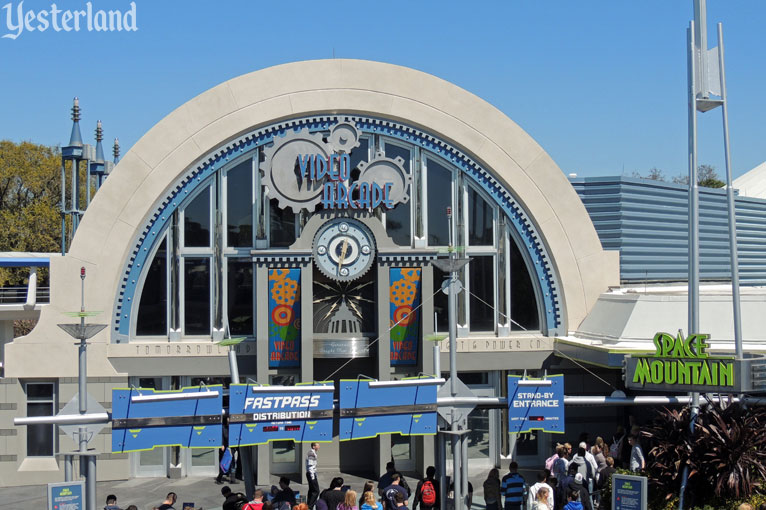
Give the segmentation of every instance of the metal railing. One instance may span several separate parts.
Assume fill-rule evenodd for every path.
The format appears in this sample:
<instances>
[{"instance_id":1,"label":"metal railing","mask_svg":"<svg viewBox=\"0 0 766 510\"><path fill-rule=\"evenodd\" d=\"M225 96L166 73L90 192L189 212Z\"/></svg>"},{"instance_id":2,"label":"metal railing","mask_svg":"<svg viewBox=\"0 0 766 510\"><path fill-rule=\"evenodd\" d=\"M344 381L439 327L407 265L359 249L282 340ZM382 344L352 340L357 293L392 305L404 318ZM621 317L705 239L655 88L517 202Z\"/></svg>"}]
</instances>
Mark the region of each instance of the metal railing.
<instances>
[{"instance_id":1,"label":"metal railing","mask_svg":"<svg viewBox=\"0 0 766 510\"><path fill-rule=\"evenodd\" d=\"M28 286L13 286L11 287L0 287L0 304L22 304L27 302L28 294ZM50 303L50 287L36 287L36 303Z\"/></svg>"}]
</instances>

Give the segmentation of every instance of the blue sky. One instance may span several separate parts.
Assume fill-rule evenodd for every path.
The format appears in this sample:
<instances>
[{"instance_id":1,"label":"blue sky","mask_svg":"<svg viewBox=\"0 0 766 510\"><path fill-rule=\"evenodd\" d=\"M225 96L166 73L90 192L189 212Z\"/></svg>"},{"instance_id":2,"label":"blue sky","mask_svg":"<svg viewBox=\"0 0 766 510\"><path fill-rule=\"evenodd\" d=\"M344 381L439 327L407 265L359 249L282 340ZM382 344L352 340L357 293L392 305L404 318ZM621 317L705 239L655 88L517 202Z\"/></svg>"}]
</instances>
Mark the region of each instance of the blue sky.
<instances>
[{"instance_id":1,"label":"blue sky","mask_svg":"<svg viewBox=\"0 0 766 510\"><path fill-rule=\"evenodd\" d=\"M68 141L71 99L79 95L83 112L83 136L90 141L97 118L103 121L107 140L119 136L124 152L168 112L214 85L244 73L291 61L337 57L376 60L412 67L451 81L495 105L534 137L566 172L586 176L643 173L656 166L671 176L687 171L686 29L693 16L693 0L520 0L463 2L419 0L374 2L365 0L261 1L136 0L138 32L22 32L17 39L0 38L0 139L26 140L55 145ZM715 45L715 21L724 23L733 168L735 177L766 160L764 117L766 113L766 0L708 0L710 46ZM700 116L700 163L711 163L724 173L720 108ZM9 33L6 4L16 13L20 2L0 1L0 36ZM93 9L129 9L129 0L92 0ZM23 11L50 9L52 1L24 0ZM58 9L85 9L86 0L59 0Z\"/></svg>"}]
</instances>

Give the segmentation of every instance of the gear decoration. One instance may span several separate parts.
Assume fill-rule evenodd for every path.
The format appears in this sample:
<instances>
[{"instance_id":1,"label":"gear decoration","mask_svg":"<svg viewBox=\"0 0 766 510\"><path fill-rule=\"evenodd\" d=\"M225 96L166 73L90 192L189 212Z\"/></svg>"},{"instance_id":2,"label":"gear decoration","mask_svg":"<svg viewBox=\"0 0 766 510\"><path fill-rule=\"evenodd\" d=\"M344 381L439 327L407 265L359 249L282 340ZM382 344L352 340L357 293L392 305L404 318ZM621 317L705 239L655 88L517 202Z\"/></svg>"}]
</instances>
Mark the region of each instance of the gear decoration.
<instances>
[{"instance_id":1,"label":"gear decoration","mask_svg":"<svg viewBox=\"0 0 766 510\"><path fill-rule=\"evenodd\" d=\"M288 326L293 318L294 312L292 307L287 305L277 305L273 310L271 316L273 323L281 327Z\"/></svg>"},{"instance_id":2,"label":"gear decoration","mask_svg":"<svg viewBox=\"0 0 766 510\"><path fill-rule=\"evenodd\" d=\"M355 148L360 146L360 133L356 125L348 122L340 122L332 128L328 141L335 152L348 154Z\"/></svg>"},{"instance_id":3,"label":"gear decoration","mask_svg":"<svg viewBox=\"0 0 766 510\"><path fill-rule=\"evenodd\" d=\"M420 280L420 268L401 268L401 272L404 279L408 281L413 282Z\"/></svg>"},{"instance_id":4,"label":"gear decoration","mask_svg":"<svg viewBox=\"0 0 766 510\"><path fill-rule=\"evenodd\" d=\"M321 201L324 179L317 181L312 181L302 176L297 156L316 155L326 159L332 151L324 141L320 133L311 133L305 128L298 131L290 131L282 138L275 138L272 146L263 150L265 159L260 168L261 173L264 178L264 182L268 189L268 196L277 200L281 209L289 207L297 214L302 208L312 212Z\"/></svg>"},{"instance_id":5,"label":"gear decoration","mask_svg":"<svg viewBox=\"0 0 766 510\"><path fill-rule=\"evenodd\" d=\"M272 291L272 298L278 305L292 305L298 297L298 286L297 282L289 278L275 279Z\"/></svg>"},{"instance_id":6,"label":"gear decoration","mask_svg":"<svg viewBox=\"0 0 766 510\"><path fill-rule=\"evenodd\" d=\"M271 269L271 273L270 276L275 280L285 280L289 274L290 270L288 269Z\"/></svg>"},{"instance_id":7,"label":"gear decoration","mask_svg":"<svg viewBox=\"0 0 766 510\"><path fill-rule=\"evenodd\" d=\"M404 168L404 161L400 156L394 159L386 157L383 152L378 151L370 162L360 162L358 166L360 173L358 181L360 184L365 182L371 185L374 182L383 183L393 183L389 193L389 200L395 204L408 202L410 197L408 191L410 188L412 177Z\"/></svg>"},{"instance_id":8,"label":"gear decoration","mask_svg":"<svg viewBox=\"0 0 766 510\"><path fill-rule=\"evenodd\" d=\"M396 308L393 317L394 325L407 326L415 319L415 313L412 307L408 305L403 305Z\"/></svg>"}]
</instances>

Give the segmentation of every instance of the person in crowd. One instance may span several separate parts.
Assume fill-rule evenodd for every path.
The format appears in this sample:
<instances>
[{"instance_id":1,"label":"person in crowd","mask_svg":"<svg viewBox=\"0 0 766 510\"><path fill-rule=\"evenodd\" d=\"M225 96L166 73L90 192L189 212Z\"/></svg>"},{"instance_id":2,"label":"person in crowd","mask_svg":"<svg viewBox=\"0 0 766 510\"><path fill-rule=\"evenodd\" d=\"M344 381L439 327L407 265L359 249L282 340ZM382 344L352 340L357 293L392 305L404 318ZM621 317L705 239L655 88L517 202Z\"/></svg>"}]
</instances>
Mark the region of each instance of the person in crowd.
<instances>
[{"instance_id":1,"label":"person in crowd","mask_svg":"<svg viewBox=\"0 0 766 510\"><path fill-rule=\"evenodd\" d=\"M631 471L639 472L645 470L645 458L637 435L632 435L628 437L631 448L629 467Z\"/></svg>"},{"instance_id":2,"label":"person in crowd","mask_svg":"<svg viewBox=\"0 0 766 510\"><path fill-rule=\"evenodd\" d=\"M295 505L292 510L309 510L308 505L305 503L300 503L296 505Z\"/></svg>"},{"instance_id":3,"label":"person in crowd","mask_svg":"<svg viewBox=\"0 0 766 510\"><path fill-rule=\"evenodd\" d=\"M296 503L295 493L290 487L290 482L289 478L282 476L279 481L279 490L275 490L276 486L272 488L273 497L271 501L273 506L279 509L285 506L287 510L292 508Z\"/></svg>"},{"instance_id":4,"label":"person in crowd","mask_svg":"<svg viewBox=\"0 0 766 510\"><path fill-rule=\"evenodd\" d=\"M558 442L555 447L554 452L550 457L546 459L545 464L545 468L551 470L552 472L553 468L553 465L555 462L559 457L559 455L560 449L562 445Z\"/></svg>"},{"instance_id":5,"label":"person in crowd","mask_svg":"<svg viewBox=\"0 0 766 510\"><path fill-rule=\"evenodd\" d=\"M222 510L239 510L243 506L249 502L243 493L236 493L232 492L228 486L221 487L221 493L224 498L224 501L222 505Z\"/></svg>"},{"instance_id":6,"label":"person in crowd","mask_svg":"<svg viewBox=\"0 0 766 510\"><path fill-rule=\"evenodd\" d=\"M591 448L591 452L596 462L597 466L597 474L601 472L606 466L606 459L602 449L597 443Z\"/></svg>"},{"instance_id":7,"label":"person in crowd","mask_svg":"<svg viewBox=\"0 0 766 510\"><path fill-rule=\"evenodd\" d=\"M396 510L397 506L395 498L396 494L401 494L405 501L409 498L409 495L405 489L401 486L401 476L397 473L393 473L391 476L391 484L383 489L383 498L386 510Z\"/></svg>"},{"instance_id":8,"label":"person in crowd","mask_svg":"<svg viewBox=\"0 0 766 510\"><path fill-rule=\"evenodd\" d=\"M366 481L359 500L359 505L360 509L362 508L366 500L365 499L365 493L369 491L373 491L374 490L375 482L371 481Z\"/></svg>"},{"instance_id":9,"label":"person in crowd","mask_svg":"<svg viewBox=\"0 0 766 510\"><path fill-rule=\"evenodd\" d=\"M537 494L539 490L544 489L546 490L547 498L546 502L548 506L549 510L552 510L554 506L554 497L552 488L547 484L547 474L545 471L541 471L536 474L537 482L531 486L528 491L528 500L527 509L532 508L534 502L538 499Z\"/></svg>"},{"instance_id":10,"label":"person in crowd","mask_svg":"<svg viewBox=\"0 0 766 510\"><path fill-rule=\"evenodd\" d=\"M169 492L166 497L162 504L156 510L176 510L173 506L177 499L177 495L173 492Z\"/></svg>"},{"instance_id":11,"label":"person in crowd","mask_svg":"<svg viewBox=\"0 0 766 510\"><path fill-rule=\"evenodd\" d=\"M228 475L229 477L230 484L236 484L237 480L235 475L236 471L236 449L229 449L228 419L225 415L223 419L222 438L223 443L219 449L219 472L215 482L220 485L223 484L223 477ZM223 460L226 459L226 464Z\"/></svg>"},{"instance_id":12,"label":"person in crowd","mask_svg":"<svg viewBox=\"0 0 766 510\"><path fill-rule=\"evenodd\" d=\"M343 478L339 477L334 477L331 482L329 488L323 491L320 497L327 505L327 510L337 510L338 505L344 502L345 496L342 489L344 484Z\"/></svg>"},{"instance_id":13,"label":"person in crowd","mask_svg":"<svg viewBox=\"0 0 766 510\"><path fill-rule=\"evenodd\" d=\"M570 492L569 486L574 480L574 478L577 473L577 466L570 464L568 471L562 478L558 480L556 490L554 497L556 504L556 510L561 510L567 504L569 492Z\"/></svg>"},{"instance_id":14,"label":"person in crowd","mask_svg":"<svg viewBox=\"0 0 766 510\"><path fill-rule=\"evenodd\" d=\"M569 484L569 491L577 491L579 494L579 501L584 509L585 510L593 510L590 494L586 485L586 481L581 473L577 473Z\"/></svg>"},{"instance_id":15,"label":"person in crowd","mask_svg":"<svg viewBox=\"0 0 766 510\"><path fill-rule=\"evenodd\" d=\"M595 459L592 465L586 457L586 453L583 442L571 460L568 471L571 471L574 466L577 473L581 474L586 481L593 479L595 476ZM581 503L585 503L581 501Z\"/></svg>"},{"instance_id":16,"label":"person in crowd","mask_svg":"<svg viewBox=\"0 0 766 510\"><path fill-rule=\"evenodd\" d=\"M500 486L501 484L498 469L494 468L489 471L487 479L483 482L484 495L486 510L500 510Z\"/></svg>"},{"instance_id":17,"label":"person in crowd","mask_svg":"<svg viewBox=\"0 0 766 510\"><path fill-rule=\"evenodd\" d=\"M440 508L439 493L439 482L435 479L436 469L434 466L429 466L426 470L426 476L420 481L416 487L415 496L411 510L416 510L420 504L421 510L437 510Z\"/></svg>"},{"instance_id":18,"label":"person in crowd","mask_svg":"<svg viewBox=\"0 0 766 510\"><path fill-rule=\"evenodd\" d=\"M623 446L628 442L625 433L625 428L620 424L612 437L609 447L609 454L614 460L616 466L621 466L623 458L622 456Z\"/></svg>"},{"instance_id":19,"label":"person in crowd","mask_svg":"<svg viewBox=\"0 0 766 510\"><path fill-rule=\"evenodd\" d=\"M107 496L106 501L106 505L103 510L121 510L119 506L117 504L117 498L115 495L111 494Z\"/></svg>"},{"instance_id":20,"label":"person in crowd","mask_svg":"<svg viewBox=\"0 0 766 510\"><path fill-rule=\"evenodd\" d=\"M407 506L407 500L402 493L396 493L395 498L394 496L395 502L395 506L396 510L409 510Z\"/></svg>"},{"instance_id":21,"label":"person in crowd","mask_svg":"<svg viewBox=\"0 0 766 510\"><path fill-rule=\"evenodd\" d=\"M263 504L264 493L262 489L255 489L253 499L247 504L243 505L242 510L262 510Z\"/></svg>"},{"instance_id":22,"label":"person in crowd","mask_svg":"<svg viewBox=\"0 0 766 510\"><path fill-rule=\"evenodd\" d=\"M316 442L312 442L306 457L306 474L308 485L307 500L306 502L310 509L312 509L316 503L319 493L319 486L317 478L317 473L318 453L320 446L320 444Z\"/></svg>"},{"instance_id":23,"label":"person in crowd","mask_svg":"<svg viewBox=\"0 0 766 510\"><path fill-rule=\"evenodd\" d=\"M567 450L566 445L557 445L557 458L554 462L552 466L551 471L553 476L560 480L565 477L568 469L569 463L567 456Z\"/></svg>"},{"instance_id":24,"label":"person in crowd","mask_svg":"<svg viewBox=\"0 0 766 510\"><path fill-rule=\"evenodd\" d=\"M578 447L578 454L581 448L583 449L585 458L591 466L592 474L593 474L592 479L595 479L598 469L598 465L596 460L593 454L589 450L587 443L581 442Z\"/></svg>"},{"instance_id":25,"label":"person in crowd","mask_svg":"<svg viewBox=\"0 0 766 510\"><path fill-rule=\"evenodd\" d=\"M738 507L737 510L754 510L752 505L746 502L745 503L741 503Z\"/></svg>"},{"instance_id":26,"label":"person in crowd","mask_svg":"<svg viewBox=\"0 0 766 510\"><path fill-rule=\"evenodd\" d=\"M589 448L589 433L584 431L583 433L582 431L578 439L578 443L585 443L584 449L588 450Z\"/></svg>"},{"instance_id":27,"label":"person in crowd","mask_svg":"<svg viewBox=\"0 0 766 510\"><path fill-rule=\"evenodd\" d=\"M504 510L520 510L523 502L523 496L525 484L524 478L518 472L518 466L517 462L513 461L509 465L509 473L504 476L501 482L501 492L505 499Z\"/></svg>"},{"instance_id":28,"label":"person in crowd","mask_svg":"<svg viewBox=\"0 0 766 510\"><path fill-rule=\"evenodd\" d=\"M361 507L361 510L382 510L380 504L376 500L375 494L372 490L373 486L369 489L371 490L367 490L363 493L362 498L364 502Z\"/></svg>"},{"instance_id":29,"label":"person in crowd","mask_svg":"<svg viewBox=\"0 0 766 510\"><path fill-rule=\"evenodd\" d=\"M263 503L262 510L273 510L273 507L270 501L264 501ZM326 510L326 509L327 508L323 509Z\"/></svg>"},{"instance_id":30,"label":"person in crowd","mask_svg":"<svg viewBox=\"0 0 766 510\"><path fill-rule=\"evenodd\" d=\"M551 486L554 503L553 507L550 509L553 510L558 509L559 501L557 494L558 480L555 476L550 476L547 481L548 485Z\"/></svg>"},{"instance_id":31,"label":"person in crowd","mask_svg":"<svg viewBox=\"0 0 766 510\"><path fill-rule=\"evenodd\" d=\"M338 510L359 510L359 507L357 505L357 494L355 491L348 489L345 493L344 501L337 506Z\"/></svg>"},{"instance_id":32,"label":"person in crowd","mask_svg":"<svg viewBox=\"0 0 766 510\"><path fill-rule=\"evenodd\" d=\"M529 506L530 510L553 510L552 499L552 495L550 490L546 487L540 487L536 493L536 497L530 507Z\"/></svg>"},{"instance_id":33,"label":"person in crowd","mask_svg":"<svg viewBox=\"0 0 766 510\"><path fill-rule=\"evenodd\" d=\"M138 510L137 506L135 505L130 505L125 509L128 510Z\"/></svg>"},{"instance_id":34,"label":"person in crowd","mask_svg":"<svg viewBox=\"0 0 766 510\"><path fill-rule=\"evenodd\" d=\"M599 496L603 490L606 486L608 481L611 479L612 475L616 472L616 468L614 466L615 462L613 458L610 456L606 458L606 467L600 472L598 482ZM600 507L608 506L612 502L606 501L607 497L606 499L600 499Z\"/></svg>"},{"instance_id":35,"label":"person in crowd","mask_svg":"<svg viewBox=\"0 0 766 510\"><path fill-rule=\"evenodd\" d=\"M568 503L564 506L564 510L583 510L583 506L579 500L579 491L570 491L568 495Z\"/></svg>"},{"instance_id":36,"label":"person in crowd","mask_svg":"<svg viewBox=\"0 0 766 510\"><path fill-rule=\"evenodd\" d=\"M386 465L386 472L380 476L378 484L378 493L380 497L383 497L383 493L384 489L391 485L393 475L396 471L395 464L393 461L389 461Z\"/></svg>"}]
</instances>

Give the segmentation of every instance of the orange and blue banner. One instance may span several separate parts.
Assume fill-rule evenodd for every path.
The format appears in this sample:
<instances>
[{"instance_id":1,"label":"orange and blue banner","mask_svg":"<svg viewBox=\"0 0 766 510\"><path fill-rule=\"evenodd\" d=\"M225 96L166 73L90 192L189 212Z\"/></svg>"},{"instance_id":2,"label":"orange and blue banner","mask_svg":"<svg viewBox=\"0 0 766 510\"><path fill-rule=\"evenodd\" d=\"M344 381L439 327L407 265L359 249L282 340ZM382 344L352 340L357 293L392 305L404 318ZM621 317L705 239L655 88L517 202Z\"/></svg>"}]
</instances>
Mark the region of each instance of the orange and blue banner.
<instances>
[{"instance_id":1,"label":"orange and blue banner","mask_svg":"<svg viewBox=\"0 0 766 510\"><path fill-rule=\"evenodd\" d=\"M269 328L269 368L300 367L301 308L300 284L301 271L298 267L294 269L270 269L268 278Z\"/></svg>"},{"instance_id":2,"label":"orange and blue banner","mask_svg":"<svg viewBox=\"0 0 766 510\"><path fill-rule=\"evenodd\" d=\"M416 365L418 361L418 356L420 337L420 314L422 270L418 268L390 268L390 362L392 366L403 365Z\"/></svg>"}]
</instances>

